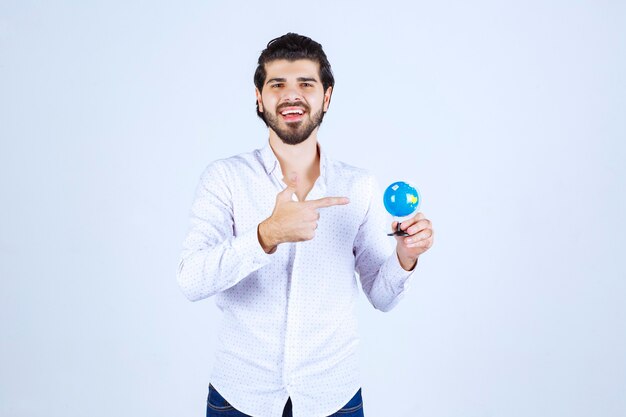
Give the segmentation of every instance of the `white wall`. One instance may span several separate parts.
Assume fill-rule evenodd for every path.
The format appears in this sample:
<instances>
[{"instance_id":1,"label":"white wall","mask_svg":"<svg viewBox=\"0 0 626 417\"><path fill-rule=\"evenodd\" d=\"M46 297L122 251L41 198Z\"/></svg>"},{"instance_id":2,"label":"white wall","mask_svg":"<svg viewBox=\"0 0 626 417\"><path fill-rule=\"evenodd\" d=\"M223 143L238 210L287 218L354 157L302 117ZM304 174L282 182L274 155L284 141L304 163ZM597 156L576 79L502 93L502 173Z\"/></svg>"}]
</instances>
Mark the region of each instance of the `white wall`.
<instances>
[{"instance_id":1,"label":"white wall","mask_svg":"<svg viewBox=\"0 0 626 417\"><path fill-rule=\"evenodd\" d=\"M190 304L177 289L175 274L194 190L201 171L210 161L263 146L268 133L255 114L252 77L258 55L270 39L292 30L322 42L338 80L331 108L320 131L320 141L335 158L374 170L383 185L397 179L412 179L423 193L422 211L434 222L436 245L422 257L408 296L388 315L377 312L360 297L365 412L369 417L384 416L626 416L626 272L622 251L626 246L625 149L626 129L626 6L618 1L436 2L186 2L64 2L4 1L0 6L0 316L0 415L5 416L203 416L219 315L212 299Z\"/></svg>"}]
</instances>

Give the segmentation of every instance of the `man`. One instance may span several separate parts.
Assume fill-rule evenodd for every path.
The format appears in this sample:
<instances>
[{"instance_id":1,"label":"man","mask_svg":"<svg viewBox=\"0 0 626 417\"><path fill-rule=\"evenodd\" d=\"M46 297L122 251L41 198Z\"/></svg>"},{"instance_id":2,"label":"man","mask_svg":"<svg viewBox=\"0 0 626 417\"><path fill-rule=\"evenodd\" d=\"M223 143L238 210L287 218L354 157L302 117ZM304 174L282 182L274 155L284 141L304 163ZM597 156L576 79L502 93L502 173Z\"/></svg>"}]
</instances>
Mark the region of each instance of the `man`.
<instances>
[{"instance_id":1,"label":"man","mask_svg":"<svg viewBox=\"0 0 626 417\"><path fill-rule=\"evenodd\" d=\"M420 213L400 224L409 237L396 237L395 250L386 234L386 217L378 185L370 173L330 158L318 144L317 137L319 126L330 104L334 81L330 65L320 44L304 36L289 33L269 42L259 59L255 76L257 113L269 128L269 142L261 149L211 163L202 174L192 208L191 227L185 242L177 277L184 294L193 302L216 294L216 303L224 314L215 369L212 374L206 416L235 416L278 417L363 416L357 354L358 339L355 307L358 290L355 270L358 274L364 292L375 308L386 312L398 303L421 254L431 247L433 240L432 224Z\"/></svg>"}]
</instances>

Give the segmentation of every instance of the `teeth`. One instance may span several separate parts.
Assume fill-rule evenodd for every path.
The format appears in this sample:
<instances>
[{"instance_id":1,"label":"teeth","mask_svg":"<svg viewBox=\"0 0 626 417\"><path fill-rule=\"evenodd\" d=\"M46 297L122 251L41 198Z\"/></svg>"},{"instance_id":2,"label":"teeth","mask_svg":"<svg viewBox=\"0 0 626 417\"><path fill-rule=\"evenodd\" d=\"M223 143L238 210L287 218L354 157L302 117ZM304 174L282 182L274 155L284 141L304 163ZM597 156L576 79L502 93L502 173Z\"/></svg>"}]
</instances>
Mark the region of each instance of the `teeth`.
<instances>
[{"instance_id":1,"label":"teeth","mask_svg":"<svg viewBox=\"0 0 626 417\"><path fill-rule=\"evenodd\" d=\"M281 113L281 114L285 115L292 114L297 114L302 115L303 113L303 111L301 110L288 110Z\"/></svg>"}]
</instances>

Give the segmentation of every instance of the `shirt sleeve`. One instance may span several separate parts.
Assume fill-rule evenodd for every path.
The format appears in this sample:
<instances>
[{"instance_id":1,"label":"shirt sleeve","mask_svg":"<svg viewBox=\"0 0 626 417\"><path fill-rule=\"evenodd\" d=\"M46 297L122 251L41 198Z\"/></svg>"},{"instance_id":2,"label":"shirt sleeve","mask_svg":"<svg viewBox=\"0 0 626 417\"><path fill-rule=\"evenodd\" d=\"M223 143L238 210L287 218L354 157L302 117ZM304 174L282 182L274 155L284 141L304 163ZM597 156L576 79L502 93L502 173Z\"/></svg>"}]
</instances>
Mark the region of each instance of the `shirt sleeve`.
<instances>
[{"instance_id":1,"label":"shirt sleeve","mask_svg":"<svg viewBox=\"0 0 626 417\"><path fill-rule=\"evenodd\" d=\"M256 227L234 236L232 201L232 195L227 185L227 168L220 165L218 161L210 165L203 173L196 191L191 210L191 225L183 245L183 249L177 271L177 281L184 295L191 301L204 299L229 288L270 262L271 255L265 253L259 242Z\"/></svg>"},{"instance_id":2,"label":"shirt sleeve","mask_svg":"<svg viewBox=\"0 0 626 417\"><path fill-rule=\"evenodd\" d=\"M391 223L384 209L382 195L379 185L375 178L370 174L369 179L370 198L368 210L356 236L354 245L355 267L360 279L363 290L371 304L377 309L386 312L395 307L408 287L408 280L415 268L411 271L407 271L402 268L396 254L395 245L396 241L393 237L385 235L391 231Z\"/></svg>"}]
</instances>

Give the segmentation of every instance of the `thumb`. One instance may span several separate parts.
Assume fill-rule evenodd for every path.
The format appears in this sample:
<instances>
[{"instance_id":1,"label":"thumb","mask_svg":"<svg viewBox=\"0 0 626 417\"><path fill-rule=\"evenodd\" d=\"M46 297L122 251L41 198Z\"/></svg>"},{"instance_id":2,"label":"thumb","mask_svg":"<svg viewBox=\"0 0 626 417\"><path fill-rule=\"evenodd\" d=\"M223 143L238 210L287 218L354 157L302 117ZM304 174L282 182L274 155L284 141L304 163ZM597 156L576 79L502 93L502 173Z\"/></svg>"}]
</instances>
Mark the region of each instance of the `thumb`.
<instances>
[{"instance_id":1,"label":"thumb","mask_svg":"<svg viewBox=\"0 0 626 417\"><path fill-rule=\"evenodd\" d=\"M401 227L401 222L397 221L393 221L392 224L392 232L400 231L404 231Z\"/></svg>"},{"instance_id":2,"label":"thumb","mask_svg":"<svg viewBox=\"0 0 626 417\"><path fill-rule=\"evenodd\" d=\"M289 178L283 178L283 181L286 183L287 187L278 194L280 201L292 201L292 197L296 190L298 178L296 173L292 173Z\"/></svg>"}]
</instances>

